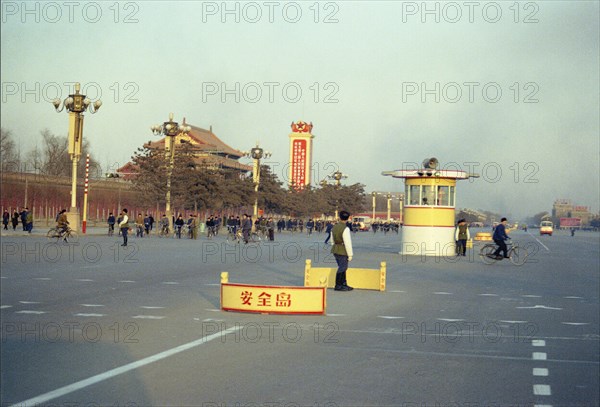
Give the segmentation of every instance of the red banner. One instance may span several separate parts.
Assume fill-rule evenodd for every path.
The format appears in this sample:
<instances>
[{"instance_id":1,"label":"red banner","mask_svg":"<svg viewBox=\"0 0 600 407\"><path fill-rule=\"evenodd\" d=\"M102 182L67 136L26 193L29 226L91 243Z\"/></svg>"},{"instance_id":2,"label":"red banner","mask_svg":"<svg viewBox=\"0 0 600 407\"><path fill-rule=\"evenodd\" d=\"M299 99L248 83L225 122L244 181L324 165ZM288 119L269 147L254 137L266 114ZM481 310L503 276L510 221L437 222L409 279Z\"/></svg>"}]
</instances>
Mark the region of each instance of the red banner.
<instances>
[{"instance_id":1,"label":"red banner","mask_svg":"<svg viewBox=\"0 0 600 407\"><path fill-rule=\"evenodd\" d=\"M296 188L303 188L306 184L306 174L307 148L307 144L306 140L301 139L293 140L292 149L291 176L291 180L293 184Z\"/></svg>"},{"instance_id":2,"label":"red banner","mask_svg":"<svg viewBox=\"0 0 600 407\"><path fill-rule=\"evenodd\" d=\"M560 218L560 227L580 227L581 225L581 218Z\"/></svg>"}]
</instances>

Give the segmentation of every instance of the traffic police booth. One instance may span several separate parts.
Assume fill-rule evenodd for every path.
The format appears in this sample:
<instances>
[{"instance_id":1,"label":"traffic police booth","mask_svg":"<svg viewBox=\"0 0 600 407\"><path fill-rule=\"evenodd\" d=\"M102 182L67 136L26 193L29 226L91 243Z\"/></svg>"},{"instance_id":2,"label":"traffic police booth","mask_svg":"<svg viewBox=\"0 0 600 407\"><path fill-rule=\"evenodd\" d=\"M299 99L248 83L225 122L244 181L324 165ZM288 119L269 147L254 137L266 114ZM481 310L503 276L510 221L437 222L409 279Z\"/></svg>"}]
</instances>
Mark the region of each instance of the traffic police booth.
<instances>
[{"instance_id":1,"label":"traffic police booth","mask_svg":"<svg viewBox=\"0 0 600 407\"><path fill-rule=\"evenodd\" d=\"M436 158L424 159L422 168L391 171L383 171L382 175L405 179L404 222L402 232L402 244L400 254L407 255L450 256L455 254L455 217L456 181L480 176L460 170L438 170L439 163Z\"/></svg>"}]
</instances>

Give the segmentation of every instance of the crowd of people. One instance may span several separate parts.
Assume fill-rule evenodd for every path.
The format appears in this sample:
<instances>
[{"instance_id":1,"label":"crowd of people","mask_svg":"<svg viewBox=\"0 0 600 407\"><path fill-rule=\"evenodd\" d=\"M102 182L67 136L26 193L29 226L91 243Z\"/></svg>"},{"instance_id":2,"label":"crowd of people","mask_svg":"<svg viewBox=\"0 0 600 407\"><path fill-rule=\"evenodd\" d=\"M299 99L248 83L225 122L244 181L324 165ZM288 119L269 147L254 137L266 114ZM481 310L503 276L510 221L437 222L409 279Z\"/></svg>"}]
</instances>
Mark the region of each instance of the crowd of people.
<instances>
[{"instance_id":1,"label":"crowd of people","mask_svg":"<svg viewBox=\"0 0 600 407\"><path fill-rule=\"evenodd\" d=\"M16 209L12 215L7 211L4 211L2 220L3 224L3 230L9 230L7 225L12 224L13 231L16 231L19 221L22 225L22 230L25 232L31 233L33 229L33 215L29 208L25 207L19 213Z\"/></svg>"}]
</instances>

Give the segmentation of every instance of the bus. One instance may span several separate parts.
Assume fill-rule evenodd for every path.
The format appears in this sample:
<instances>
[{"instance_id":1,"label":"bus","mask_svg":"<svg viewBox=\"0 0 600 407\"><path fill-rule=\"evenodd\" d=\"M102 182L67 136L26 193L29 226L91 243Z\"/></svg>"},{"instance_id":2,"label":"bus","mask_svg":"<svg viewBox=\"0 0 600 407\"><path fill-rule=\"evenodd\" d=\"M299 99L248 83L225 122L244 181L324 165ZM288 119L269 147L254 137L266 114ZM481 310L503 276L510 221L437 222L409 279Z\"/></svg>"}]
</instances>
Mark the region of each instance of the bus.
<instances>
[{"instance_id":1,"label":"bus","mask_svg":"<svg viewBox=\"0 0 600 407\"><path fill-rule=\"evenodd\" d=\"M552 221L551 221L545 220L547 221L541 221L540 226L540 235L547 235L552 236L553 230L553 225Z\"/></svg>"}]
</instances>

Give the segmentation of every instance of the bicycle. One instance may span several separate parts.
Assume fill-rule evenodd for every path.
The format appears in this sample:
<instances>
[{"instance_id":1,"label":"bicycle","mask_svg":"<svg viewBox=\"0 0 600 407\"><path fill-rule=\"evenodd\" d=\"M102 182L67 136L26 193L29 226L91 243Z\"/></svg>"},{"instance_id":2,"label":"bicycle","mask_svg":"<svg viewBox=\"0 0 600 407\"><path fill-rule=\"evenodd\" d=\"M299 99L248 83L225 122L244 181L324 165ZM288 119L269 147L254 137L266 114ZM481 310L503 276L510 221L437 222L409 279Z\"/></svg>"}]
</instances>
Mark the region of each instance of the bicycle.
<instances>
[{"instance_id":1,"label":"bicycle","mask_svg":"<svg viewBox=\"0 0 600 407\"><path fill-rule=\"evenodd\" d=\"M216 226L208 226L207 229L207 237L208 239L212 239L212 237L216 237Z\"/></svg>"},{"instance_id":2,"label":"bicycle","mask_svg":"<svg viewBox=\"0 0 600 407\"><path fill-rule=\"evenodd\" d=\"M230 243L238 243L238 244L243 241L244 241L243 234L241 229L238 229L234 234L233 229L228 227L228 232L227 241ZM257 243L261 241L261 238L258 233L252 231L249 235L248 239L248 243Z\"/></svg>"},{"instance_id":3,"label":"bicycle","mask_svg":"<svg viewBox=\"0 0 600 407\"><path fill-rule=\"evenodd\" d=\"M47 232L46 236L50 241L57 242L62 239L67 243L70 241L77 242L78 238L78 234L69 227L67 226L65 230L61 228L57 227L51 229Z\"/></svg>"},{"instance_id":4,"label":"bicycle","mask_svg":"<svg viewBox=\"0 0 600 407\"><path fill-rule=\"evenodd\" d=\"M522 265L526 262L528 255L527 249L519 247L517 243L513 243L512 241L507 241L507 254L511 262L515 265ZM483 262L488 265L494 264L494 263L503 259L503 255L496 255L494 254L498 247L495 243L488 243L483 246L480 250L479 254Z\"/></svg>"},{"instance_id":5,"label":"bicycle","mask_svg":"<svg viewBox=\"0 0 600 407\"><path fill-rule=\"evenodd\" d=\"M160 231L159 232L159 237L161 238L165 237L169 237L169 229L168 225L163 225L165 226L162 226Z\"/></svg>"},{"instance_id":6,"label":"bicycle","mask_svg":"<svg viewBox=\"0 0 600 407\"><path fill-rule=\"evenodd\" d=\"M113 236L114 234L114 224L109 224L108 227L108 236Z\"/></svg>"}]
</instances>

